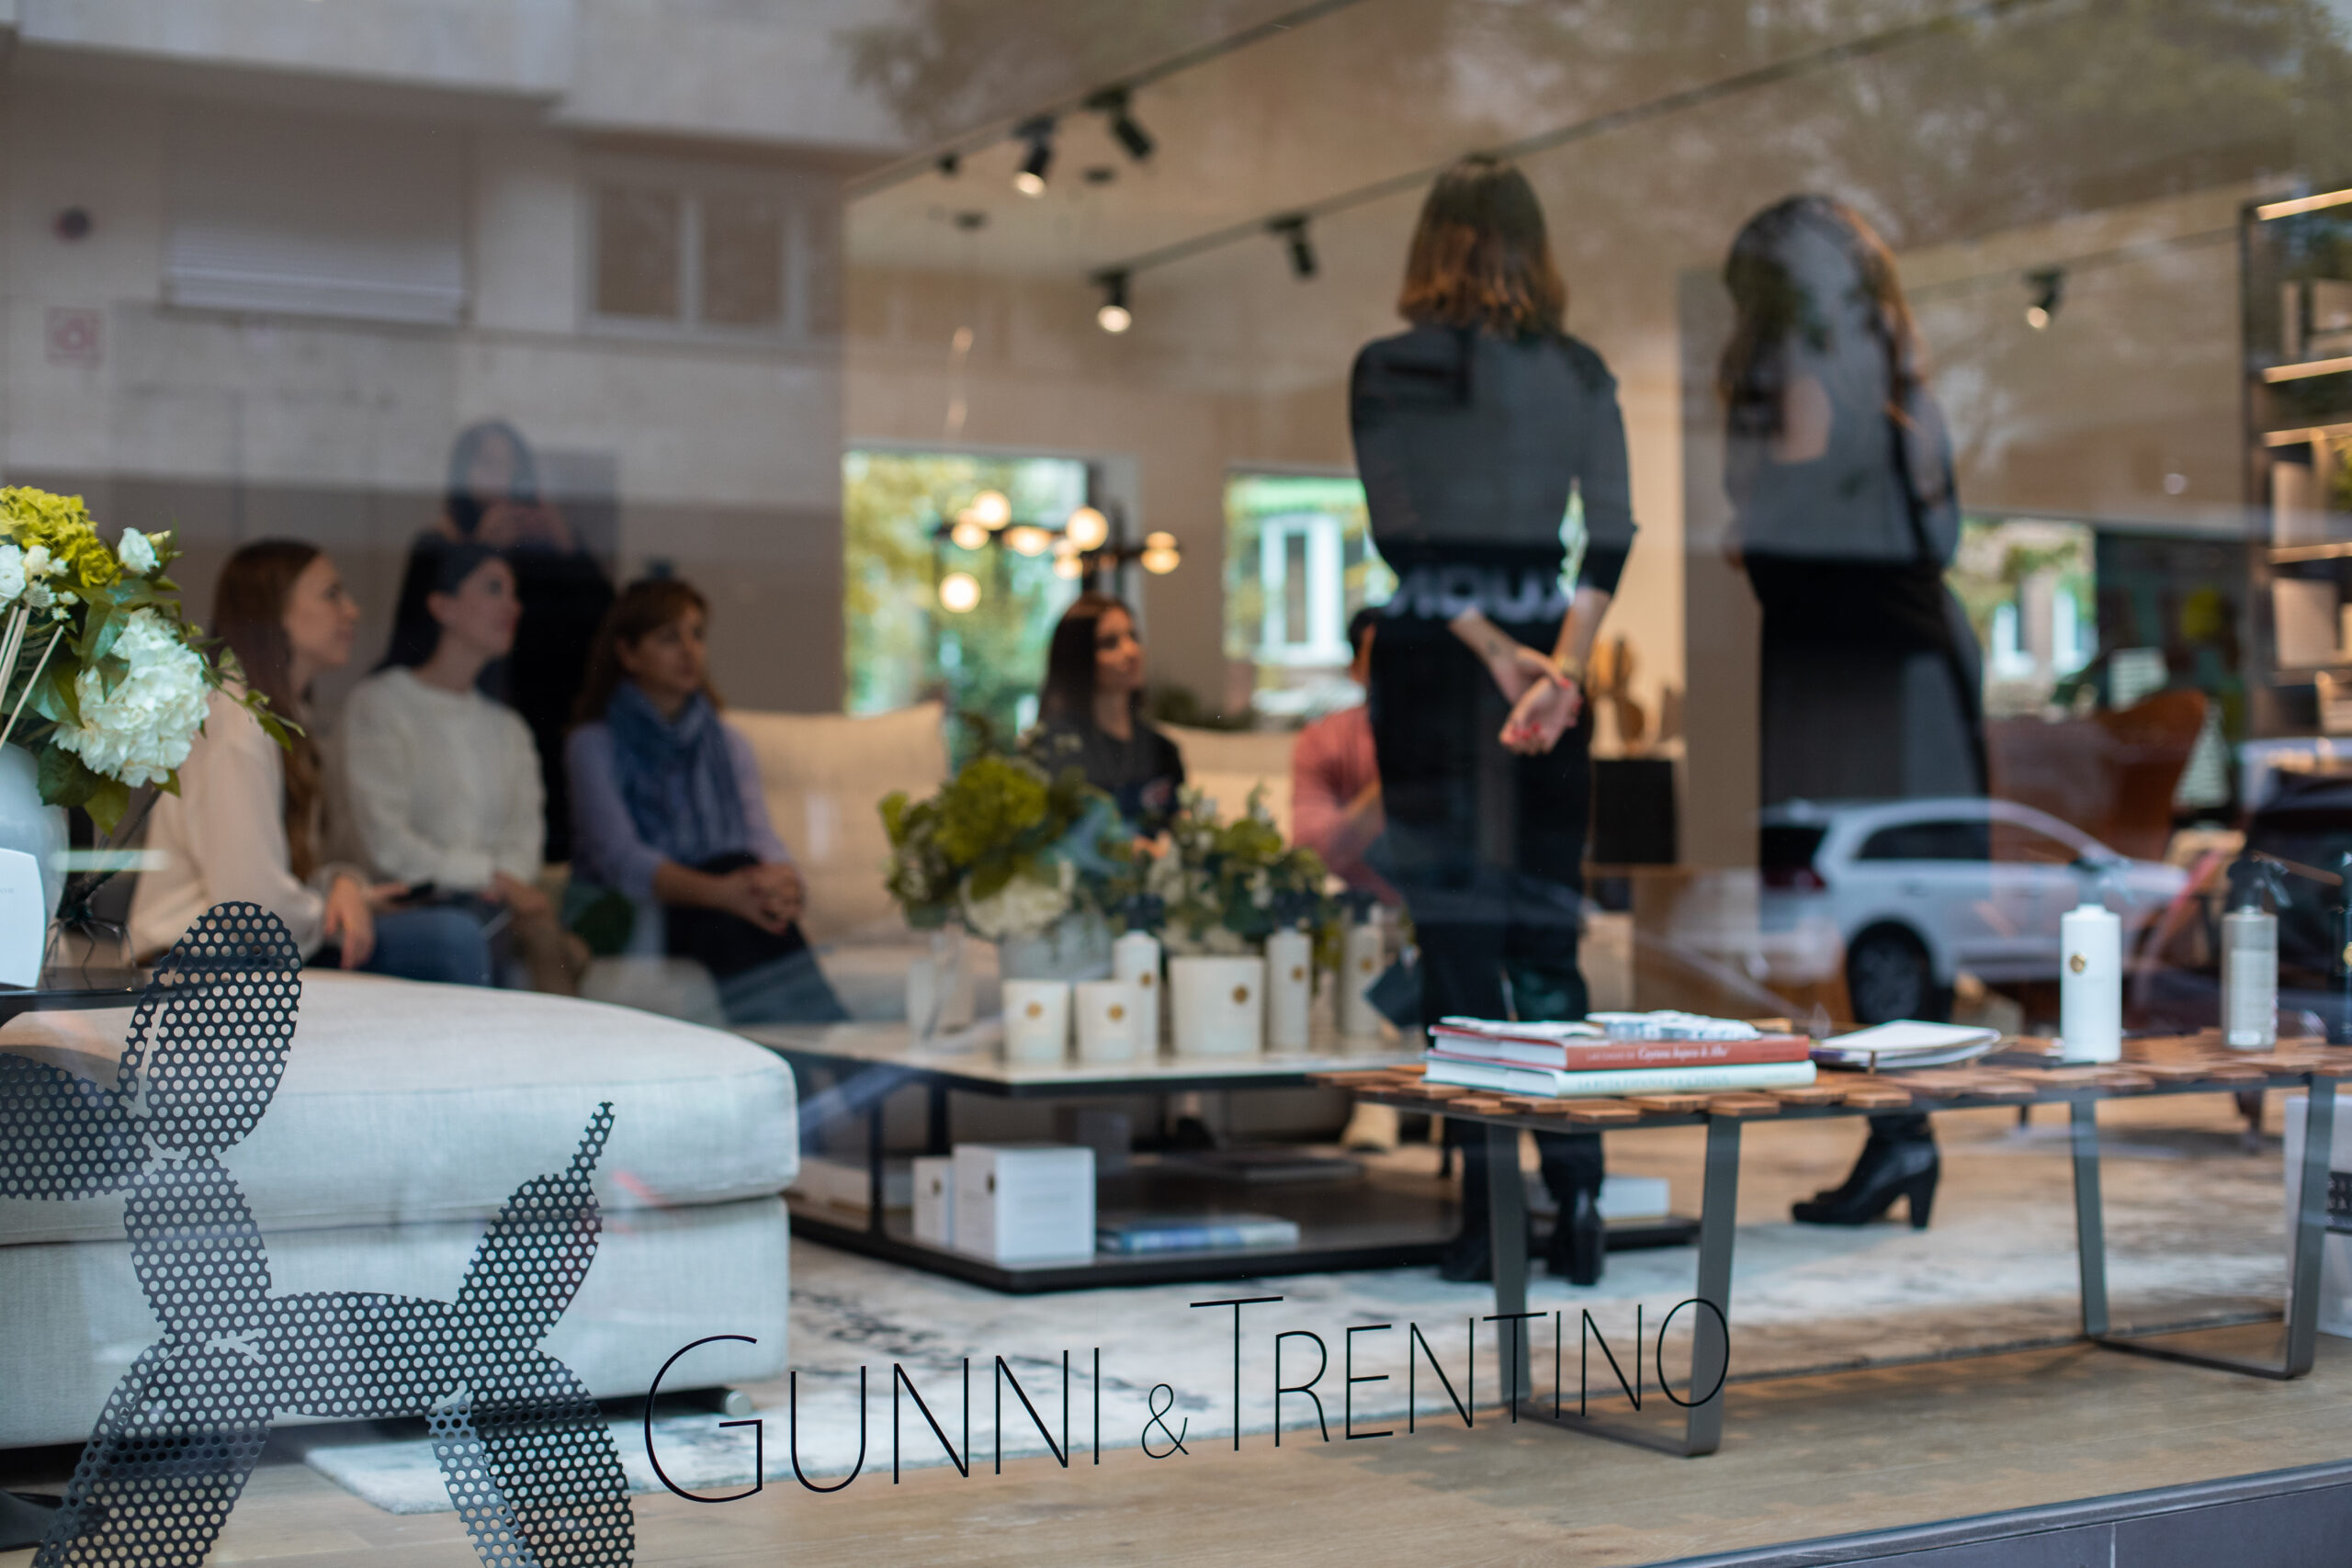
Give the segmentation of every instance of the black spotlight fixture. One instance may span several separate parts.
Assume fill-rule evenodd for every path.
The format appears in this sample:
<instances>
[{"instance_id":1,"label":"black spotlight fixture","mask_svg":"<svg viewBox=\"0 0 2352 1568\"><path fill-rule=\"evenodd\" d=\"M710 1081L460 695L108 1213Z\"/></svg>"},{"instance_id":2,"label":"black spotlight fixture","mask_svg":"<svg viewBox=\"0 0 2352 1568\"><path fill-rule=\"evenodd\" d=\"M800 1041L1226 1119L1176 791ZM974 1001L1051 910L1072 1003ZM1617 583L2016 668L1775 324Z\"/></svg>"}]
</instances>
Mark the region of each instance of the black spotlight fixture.
<instances>
[{"instance_id":1,"label":"black spotlight fixture","mask_svg":"<svg viewBox=\"0 0 2352 1568\"><path fill-rule=\"evenodd\" d=\"M1155 141L1132 116L1130 92L1125 85L1100 90L1086 100L1086 108L1105 115L1112 134L1131 158L1138 162L1148 160L1155 149Z\"/></svg>"},{"instance_id":2,"label":"black spotlight fixture","mask_svg":"<svg viewBox=\"0 0 2352 1568\"><path fill-rule=\"evenodd\" d=\"M1102 331L1114 335L1125 333L1132 324L1132 315L1128 302L1129 274L1122 269L1098 274L1093 280L1103 293L1103 301L1098 309L1097 322Z\"/></svg>"},{"instance_id":3,"label":"black spotlight fixture","mask_svg":"<svg viewBox=\"0 0 2352 1568\"><path fill-rule=\"evenodd\" d=\"M952 179L959 175L961 164L960 155L953 151L940 154L935 161L935 170L942 177Z\"/></svg>"},{"instance_id":4,"label":"black spotlight fixture","mask_svg":"<svg viewBox=\"0 0 2352 1568\"><path fill-rule=\"evenodd\" d=\"M2032 298L2025 311L2025 318L2029 326L2037 332L2047 330L2063 302L2065 276L2064 269L2053 266L2027 273L2025 281L2032 292Z\"/></svg>"},{"instance_id":5,"label":"black spotlight fixture","mask_svg":"<svg viewBox=\"0 0 2352 1568\"><path fill-rule=\"evenodd\" d=\"M1267 224L1268 231L1284 242L1294 278L1304 281L1315 277L1319 270L1317 256L1307 229L1308 218L1301 214L1274 219Z\"/></svg>"},{"instance_id":6,"label":"black spotlight fixture","mask_svg":"<svg viewBox=\"0 0 2352 1568\"><path fill-rule=\"evenodd\" d=\"M1048 117L1027 121L1016 130L1015 135L1028 143L1028 150L1013 180L1014 188L1027 197L1041 197L1046 191L1047 175L1054 155L1055 121Z\"/></svg>"}]
</instances>

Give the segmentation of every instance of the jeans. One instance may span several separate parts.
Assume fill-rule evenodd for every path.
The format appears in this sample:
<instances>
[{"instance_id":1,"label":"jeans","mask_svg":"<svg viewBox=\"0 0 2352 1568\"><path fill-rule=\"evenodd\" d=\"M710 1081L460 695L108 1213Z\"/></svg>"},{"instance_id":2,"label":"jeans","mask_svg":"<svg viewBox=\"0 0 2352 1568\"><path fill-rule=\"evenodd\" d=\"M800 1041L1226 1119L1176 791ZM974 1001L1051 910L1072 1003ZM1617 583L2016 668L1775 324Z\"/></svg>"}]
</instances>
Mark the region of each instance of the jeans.
<instances>
[{"instance_id":1,"label":"jeans","mask_svg":"<svg viewBox=\"0 0 2352 1568\"><path fill-rule=\"evenodd\" d=\"M487 987L492 984L491 947L480 921L463 908L441 906L389 909L375 917L376 944L368 961L359 967L365 972L425 982Z\"/></svg>"}]
</instances>

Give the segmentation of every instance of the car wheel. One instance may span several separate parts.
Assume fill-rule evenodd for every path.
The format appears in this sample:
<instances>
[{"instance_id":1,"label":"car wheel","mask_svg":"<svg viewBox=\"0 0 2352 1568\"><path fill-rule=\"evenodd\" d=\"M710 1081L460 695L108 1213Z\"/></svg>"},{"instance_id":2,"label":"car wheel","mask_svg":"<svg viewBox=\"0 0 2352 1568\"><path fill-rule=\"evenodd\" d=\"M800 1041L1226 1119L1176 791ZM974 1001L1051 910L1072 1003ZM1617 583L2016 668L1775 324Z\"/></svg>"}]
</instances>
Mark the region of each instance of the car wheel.
<instances>
[{"instance_id":1,"label":"car wheel","mask_svg":"<svg viewBox=\"0 0 2352 1568\"><path fill-rule=\"evenodd\" d=\"M1867 930L1849 945L1846 962L1847 987L1856 1022L1868 1025L1903 1019L1939 1021L1949 1015L1951 998L1948 990L1937 985L1929 956L1917 935L1899 927L1884 926Z\"/></svg>"}]
</instances>

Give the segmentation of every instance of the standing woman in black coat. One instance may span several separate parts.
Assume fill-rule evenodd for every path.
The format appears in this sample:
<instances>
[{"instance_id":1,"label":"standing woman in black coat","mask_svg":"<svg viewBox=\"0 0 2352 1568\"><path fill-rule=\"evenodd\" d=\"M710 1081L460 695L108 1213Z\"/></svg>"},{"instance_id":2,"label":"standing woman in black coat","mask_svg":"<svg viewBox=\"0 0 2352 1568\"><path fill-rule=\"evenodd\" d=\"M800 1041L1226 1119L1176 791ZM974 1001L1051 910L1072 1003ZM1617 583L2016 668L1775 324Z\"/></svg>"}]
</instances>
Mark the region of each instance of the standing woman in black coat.
<instances>
[{"instance_id":1,"label":"standing woman in black coat","mask_svg":"<svg viewBox=\"0 0 2352 1568\"><path fill-rule=\"evenodd\" d=\"M1726 409L1726 486L1735 508L1734 546L1761 607L1760 803L1982 795L1986 792L1979 651L1963 610L1942 580L1960 534L1947 426L1925 383L1924 356L1888 247L1856 211L1833 197L1800 194L1757 213L1736 236L1724 275L1737 314L1718 377ZM1902 1196L1914 1226L1927 1224L1940 1164L1926 1114L1873 1115L1864 1153L1845 1183L1794 1206L1796 1220L1854 1225L1873 1220ZM1913 943L1867 936L1847 954L1849 994L1860 1022L1945 1016L1950 1006Z\"/></svg>"},{"instance_id":2,"label":"standing woman in black coat","mask_svg":"<svg viewBox=\"0 0 2352 1568\"><path fill-rule=\"evenodd\" d=\"M1411 330L1367 344L1351 372L1351 419L1375 547L1401 579L1374 643L1368 699L1387 819L1377 867L1405 896L1420 947L1426 1021L1454 1014L1527 1021L1582 1018L1589 1006L1577 953L1590 769L1583 667L1634 541L1626 450L1614 379L1597 353L1563 331L1566 297L1534 193L1514 165L1473 155L1441 175L1422 208L1398 307ZM1602 1272L1601 1140L1592 1134L1537 1134L1544 1178L1560 1208L1548 1258L1554 1271L1588 1284ZM1458 1139L1464 1158L1464 1227L1440 1269L1450 1279L1483 1279L1492 1270L1488 1171L1483 1137ZM1583 552L1573 582L1566 575L1570 519L1580 506Z\"/></svg>"}]
</instances>

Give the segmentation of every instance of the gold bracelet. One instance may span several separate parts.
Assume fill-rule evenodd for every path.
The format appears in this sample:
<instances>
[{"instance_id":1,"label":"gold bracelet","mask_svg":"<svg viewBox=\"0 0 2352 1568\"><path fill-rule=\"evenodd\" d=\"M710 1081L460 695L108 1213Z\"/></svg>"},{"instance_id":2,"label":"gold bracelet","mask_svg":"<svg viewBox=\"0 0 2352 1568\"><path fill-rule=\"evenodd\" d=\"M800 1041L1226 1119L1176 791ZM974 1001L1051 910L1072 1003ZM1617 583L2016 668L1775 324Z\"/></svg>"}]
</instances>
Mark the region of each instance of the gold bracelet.
<instances>
[{"instance_id":1,"label":"gold bracelet","mask_svg":"<svg viewBox=\"0 0 2352 1568\"><path fill-rule=\"evenodd\" d=\"M1555 660L1557 680L1564 685L1580 683L1584 676L1585 669L1583 661L1571 656L1562 656Z\"/></svg>"}]
</instances>

